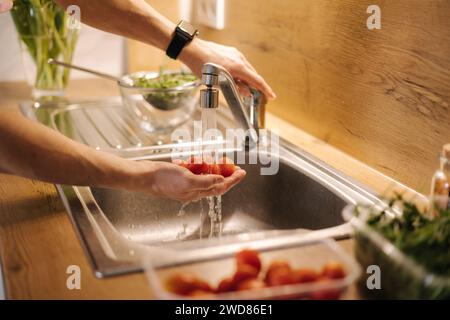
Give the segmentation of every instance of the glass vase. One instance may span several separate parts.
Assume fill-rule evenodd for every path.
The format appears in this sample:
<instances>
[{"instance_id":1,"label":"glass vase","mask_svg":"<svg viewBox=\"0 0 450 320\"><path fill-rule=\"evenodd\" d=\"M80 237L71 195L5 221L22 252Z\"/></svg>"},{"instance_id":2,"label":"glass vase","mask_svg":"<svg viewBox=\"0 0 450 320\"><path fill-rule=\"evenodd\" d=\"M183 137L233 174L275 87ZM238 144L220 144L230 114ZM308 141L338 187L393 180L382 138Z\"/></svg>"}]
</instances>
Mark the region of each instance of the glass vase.
<instances>
[{"instance_id":1,"label":"glass vase","mask_svg":"<svg viewBox=\"0 0 450 320\"><path fill-rule=\"evenodd\" d=\"M53 1L49 0L16 0L12 9L11 14L16 27L21 48L23 62L27 79L32 88L32 97L37 100L48 99L63 96L69 79L70 69L55 65L50 65L47 60L52 59L71 64L78 37L78 28L71 28L69 22L69 17L65 10Z\"/></svg>"}]
</instances>

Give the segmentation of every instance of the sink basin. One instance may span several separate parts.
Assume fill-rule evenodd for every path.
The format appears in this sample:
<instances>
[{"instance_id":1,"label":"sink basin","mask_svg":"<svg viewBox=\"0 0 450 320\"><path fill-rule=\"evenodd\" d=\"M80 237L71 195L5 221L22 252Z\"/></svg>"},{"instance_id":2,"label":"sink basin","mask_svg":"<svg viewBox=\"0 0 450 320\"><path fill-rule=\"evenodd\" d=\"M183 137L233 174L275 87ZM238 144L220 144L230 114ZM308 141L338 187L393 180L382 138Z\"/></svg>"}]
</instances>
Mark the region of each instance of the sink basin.
<instances>
[{"instance_id":1,"label":"sink basin","mask_svg":"<svg viewBox=\"0 0 450 320\"><path fill-rule=\"evenodd\" d=\"M317 230L337 226L343 223L341 212L347 203L342 196L329 190L323 185L303 173L297 168L282 158L279 163L279 170L277 175L260 175L260 165L240 165L247 171L247 175L243 182L222 197L222 236L261 231L298 229ZM166 245L174 242L194 240L208 238L210 231L210 223L208 215L208 204L206 199L186 206L183 214L179 214L180 202L153 197L149 195L116 190L92 188L93 197L107 218L118 232L129 240L134 241L147 245Z\"/></svg>"},{"instance_id":2,"label":"sink basin","mask_svg":"<svg viewBox=\"0 0 450 320\"><path fill-rule=\"evenodd\" d=\"M276 175L260 175L262 164L245 164L240 166L248 172L245 180L222 197L222 216L221 225L211 224L208 203L204 200L189 204L180 215L180 203L143 194L109 189L57 185L58 190L96 275L101 277L142 270L143 263L150 263L156 267L215 258L229 254L243 247L268 248L297 244L327 237L342 238L349 236L350 226L341 219L341 211L348 204L365 203L370 205L379 202L374 193L304 151L280 138L274 145L266 141L267 146L277 148L260 148L264 142L247 153L264 152L280 164ZM122 157L139 161L151 160L168 161L173 152L180 149L180 144L166 135L150 134L139 127L121 104L119 97L108 100L41 105L37 108L31 101L21 105L22 112L28 117L46 124L75 140ZM232 128L236 125L226 108L219 108L217 112L219 129ZM192 121L183 126L191 131ZM226 150L238 152L243 150Z\"/></svg>"},{"instance_id":3,"label":"sink basin","mask_svg":"<svg viewBox=\"0 0 450 320\"><path fill-rule=\"evenodd\" d=\"M226 255L240 248L249 246L261 249L327 237L342 238L349 236L349 226L341 219L341 211L349 203L374 203L378 200L373 194L324 164L299 150L293 150L287 142L281 141L279 155L271 154L272 159L280 162L277 175L260 175L261 164L245 164L240 166L248 172L245 180L222 197L222 215L220 236L214 231L211 239L212 224L208 213L209 207L206 199L188 205L180 212L181 204L175 201L153 197L147 194L100 188L59 186L61 195L66 199L67 207L75 223L98 276L104 276L140 270L143 259L151 259L153 264L159 266L174 265L188 261L199 261ZM142 157L141 161L150 160L169 161L168 153Z\"/></svg>"}]
</instances>

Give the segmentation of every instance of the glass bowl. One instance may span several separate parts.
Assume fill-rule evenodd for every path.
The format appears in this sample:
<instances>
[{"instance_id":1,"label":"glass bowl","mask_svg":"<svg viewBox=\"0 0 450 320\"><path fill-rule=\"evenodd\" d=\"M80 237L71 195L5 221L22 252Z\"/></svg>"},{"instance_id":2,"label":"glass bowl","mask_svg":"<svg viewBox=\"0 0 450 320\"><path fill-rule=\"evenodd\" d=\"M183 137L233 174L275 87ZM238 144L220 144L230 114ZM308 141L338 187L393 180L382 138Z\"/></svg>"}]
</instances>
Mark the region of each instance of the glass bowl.
<instances>
[{"instance_id":1,"label":"glass bowl","mask_svg":"<svg viewBox=\"0 0 450 320\"><path fill-rule=\"evenodd\" d=\"M199 80L192 81L178 86L167 88L150 88L133 85L137 79L141 78L150 79L157 79L161 74L157 72L149 72L143 71L126 75L118 82L123 102L133 113L139 120L142 128L148 132L163 131L170 130L182 124L190 118L198 102L198 92L200 84ZM163 74L186 74L186 73L178 71L170 71Z\"/></svg>"}]
</instances>

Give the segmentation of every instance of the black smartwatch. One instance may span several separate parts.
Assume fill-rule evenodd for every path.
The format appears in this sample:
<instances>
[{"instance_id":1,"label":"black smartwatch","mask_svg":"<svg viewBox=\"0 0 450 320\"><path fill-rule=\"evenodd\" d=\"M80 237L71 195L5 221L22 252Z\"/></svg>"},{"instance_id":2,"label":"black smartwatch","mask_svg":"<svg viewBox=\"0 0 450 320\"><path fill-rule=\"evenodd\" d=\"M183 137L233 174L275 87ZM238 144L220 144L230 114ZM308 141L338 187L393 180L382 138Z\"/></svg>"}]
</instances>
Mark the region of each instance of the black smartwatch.
<instances>
[{"instance_id":1,"label":"black smartwatch","mask_svg":"<svg viewBox=\"0 0 450 320\"><path fill-rule=\"evenodd\" d=\"M182 50L186 45L192 41L195 36L199 33L197 29L187 22L182 20L177 26L174 32L173 37L166 51L166 53L169 57L173 59L177 59Z\"/></svg>"}]
</instances>

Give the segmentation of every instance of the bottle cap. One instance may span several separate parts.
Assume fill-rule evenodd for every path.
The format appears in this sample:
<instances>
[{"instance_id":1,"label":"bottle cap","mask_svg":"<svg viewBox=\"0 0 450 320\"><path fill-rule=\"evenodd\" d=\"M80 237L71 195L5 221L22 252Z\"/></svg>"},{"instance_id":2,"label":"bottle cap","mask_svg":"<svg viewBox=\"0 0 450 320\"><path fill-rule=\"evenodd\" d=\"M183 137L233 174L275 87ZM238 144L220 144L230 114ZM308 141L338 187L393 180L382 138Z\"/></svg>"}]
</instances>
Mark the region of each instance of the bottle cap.
<instances>
[{"instance_id":1,"label":"bottle cap","mask_svg":"<svg viewBox=\"0 0 450 320\"><path fill-rule=\"evenodd\" d=\"M443 147L443 155L446 159L450 160L450 142L449 144L445 144Z\"/></svg>"}]
</instances>

